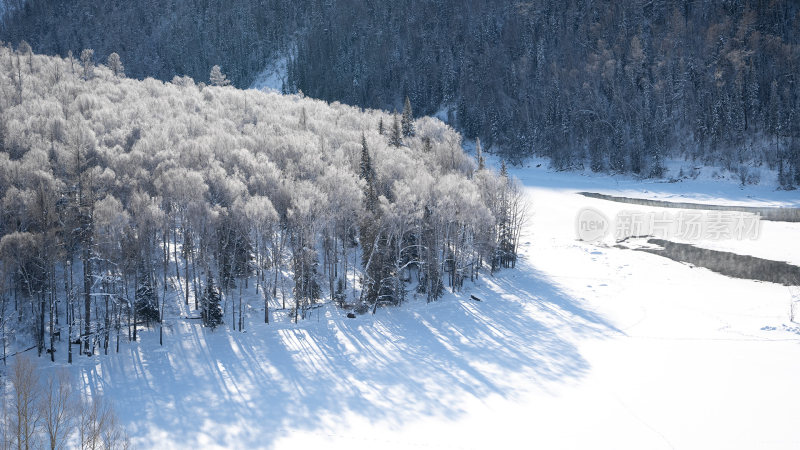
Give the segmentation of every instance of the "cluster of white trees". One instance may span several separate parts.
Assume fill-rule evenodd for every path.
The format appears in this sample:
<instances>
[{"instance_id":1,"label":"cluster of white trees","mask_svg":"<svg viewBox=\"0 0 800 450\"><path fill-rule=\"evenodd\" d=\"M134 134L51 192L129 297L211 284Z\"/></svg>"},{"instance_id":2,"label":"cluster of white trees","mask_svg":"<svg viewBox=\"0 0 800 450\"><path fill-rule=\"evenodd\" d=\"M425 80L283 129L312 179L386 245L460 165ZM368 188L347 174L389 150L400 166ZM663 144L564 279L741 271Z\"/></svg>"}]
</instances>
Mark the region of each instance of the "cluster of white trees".
<instances>
[{"instance_id":1,"label":"cluster of white trees","mask_svg":"<svg viewBox=\"0 0 800 450\"><path fill-rule=\"evenodd\" d=\"M130 442L115 413L111 404L101 396L83 398L74 388L69 372L63 368L42 378L33 362L22 356L15 359L7 376L0 380L0 449L48 449L78 448L85 450L113 450L130 448Z\"/></svg>"},{"instance_id":2,"label":"cluster of white trees","mask_svg":"<svg viewBox=\"0 0 800 450\"><path fill-rule=\"evenodd\" d=\"M166 294L173 293L214 327L221 317L233 329L242 329L248 313L242 306L243 289L257 293L264 301L264 321L269 320L269 304L279 305L297 320L316 302L327 299L362 310L402 302L411 287L434 301L445 289L460 290L465 279L514 264L523 208L520 189L505 173L498 174L477 165L462 151L460 135L436 119L384 113L303 98L224 87L227 81L218 66L211 71L212 86L179 76L168 82L127 79L119 56L110 57L106 65L93 61L93 51L84 50L79 59L40 56L22 47L0 47L0 238L0 333L4 355L12 340L53 354L57 342L64 342L71 362L74 347L89 355L137 338L137 327L162 322Z\"/></svg>"}]
</instances>

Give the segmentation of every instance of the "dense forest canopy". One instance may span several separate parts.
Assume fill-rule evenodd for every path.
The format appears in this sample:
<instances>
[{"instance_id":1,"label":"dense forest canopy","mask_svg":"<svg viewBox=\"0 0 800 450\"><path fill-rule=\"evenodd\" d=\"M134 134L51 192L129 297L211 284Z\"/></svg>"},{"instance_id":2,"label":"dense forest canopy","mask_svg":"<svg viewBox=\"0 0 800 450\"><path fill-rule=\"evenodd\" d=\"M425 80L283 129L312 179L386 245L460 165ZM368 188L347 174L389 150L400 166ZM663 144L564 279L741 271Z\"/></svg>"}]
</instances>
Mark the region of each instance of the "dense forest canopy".
<instances>
[{"instance_id":1,"label":"dense forest canopy","mask_svg":"<svg viewBox=\"0 0 800 450\"><path fill-rule=\"evenodd\" d=\"M232 88L218 66L211 71L213 87L180 76L167 83L151 78L139 80L124 77L124 61L112 54L105 65L97 65L91 49L81 50L79 59L40 56L21 44L18 50L0 47L0 259L0 339L3 353L11 342L53 349L58 330L64 330L71 362L72 343L81 342L82 352L108 351L112 337L126 327L128 339L137 340L136 327L153 325L164 319L163 298L175 294L212 329L224 323L239 331L251 317L242 303L242 289L263 300L263 320L269 320L269 300L292 312L295 321L320 300L361 311L403 302L411 290L433 302L447 289L460 291L465 281L515 263L523 210L520 187L505 172L495 173L462 152L460 135L437 119L387 113L289 95Z\"/></svg>"},{"instance_id":2,"label":"dense forest canopy","mask_svg":"<svg viewBox=\"0 0 800 450\"><path fill-rule=\"evenodd\" d=\"M212 64L220 64L236 86L248 86L271 60L289 58L286 92L302 91L311 97L374 108L399 109L406 95L420 116L442 111L469 138L480 137L486 146L516 161L533 154L551 157L555 168L566 169L586 165L595 171L630 172L644 176L660 176L665 157L683 157L741 172L764 167L780 172L780 181L786 188L800 183L798 95L800 4L792 0L650 0L616 1L578 0L556 1L430 0L400 1L307 0L153 1L29 0L6 17L0 38L16 43L26 38L38 52L63 55L92 47L100 58L117 51L127 63L129 76L169 79L178 74L204 80Z\"/></svg>"}]
</instances>

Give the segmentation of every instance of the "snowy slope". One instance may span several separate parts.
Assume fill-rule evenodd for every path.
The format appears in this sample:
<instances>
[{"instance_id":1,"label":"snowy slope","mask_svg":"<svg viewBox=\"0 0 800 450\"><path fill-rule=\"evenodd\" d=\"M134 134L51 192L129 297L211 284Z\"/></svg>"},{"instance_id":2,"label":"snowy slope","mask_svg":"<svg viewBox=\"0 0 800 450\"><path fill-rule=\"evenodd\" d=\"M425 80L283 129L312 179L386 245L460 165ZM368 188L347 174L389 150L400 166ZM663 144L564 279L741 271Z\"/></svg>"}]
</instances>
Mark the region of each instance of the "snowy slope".
<instances>
[{"instance_id":1,"label":"snowy slope","mask_svg":"<svg viewBox=\"0 0 800 450\"><path fill-rule=\"evenodd\" d=\"M576 241L573 224L577 211L589 205L611 216L616 209L630 206L579 196L578 191L591 190L619 195L635 190L647 196L655 186L549 172L544 167L514 170L524 183L533 214L526 230L519 267L479 281L459 296L449 295L433 305L414 298L399 308L378 309L377 314L348 319L338 310L326 305L296 326L279 310L269 325L259 324L258 302L253 302L246 333L203 329L196 320L172 319L165 331L165 348L159 348L157 331L144 332L140 343L122 346L120 354L80 359L72 367L85 389L105 393L115 400L119 413L139 448L542 448L685 449L730 448L799 448L797 375L800 371L800 328L788 320L792 289L768 283L732 279L650 254ZM751 191L698 183L695 188L658 185L659 192L747 203L749 194L771 203L791 203L789 196L753 187ZM764 247L789 246L798 241L797 228L786 227L768 231L781 234L764 240ZM484 301L469 300L472 293Z\"/></svg>"},{"instance_id":2,"label":"snowy slope","mask_svg":"<svg viewBox=\"0 0 800 450\"><path fill-rule=\"evenodd\" d=\"M265 90L267 91L282 92L287 79L289 57L280 57L267 64L264 70L258 74L249 89Z\"/></svg>"}]
</instances>

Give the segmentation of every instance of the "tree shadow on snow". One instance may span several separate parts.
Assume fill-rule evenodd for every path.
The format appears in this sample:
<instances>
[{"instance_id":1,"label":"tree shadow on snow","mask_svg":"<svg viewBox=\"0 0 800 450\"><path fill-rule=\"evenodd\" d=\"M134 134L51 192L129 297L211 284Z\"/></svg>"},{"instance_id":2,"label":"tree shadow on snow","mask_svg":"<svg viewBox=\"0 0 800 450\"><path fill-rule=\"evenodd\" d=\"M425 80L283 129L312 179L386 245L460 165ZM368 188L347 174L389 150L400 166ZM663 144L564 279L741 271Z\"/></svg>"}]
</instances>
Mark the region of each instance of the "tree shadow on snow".
<instances>
[{"instance_id":1,"label":"tree shadow on snow","mask_svg":"<svg viewBox=\"0 0 800 450\"><path fill-rule=\"evenodd\" d=\"M502 271L495 277L481 278L476 287L465 283L465 292L428 305L414 298L400 308L380 308L376 314L347 319L342 311L328 308L318 320L314 315L297 325L287 323L259 324L251 317L248 333L231 332L226 326L212 333L195 322L176 323L163 349L158 346L158 332L144 332L141 342L122 346L121 354L79 361L83 385L110 395L135 442L146 447L164 445L163 438L178 446L270 447L290 429L312 432L334 426L347 413L395 426L429 416L458 418L467 397L484 398L494 395L512 399L521 394L519 386L534 384L542 389L581 378L590 368L575 345L582 338L602 338L618 331L606 321L557 288L522 260L517 270ZM469 293L484 299L481 303L469 299Z\"/></svg>"}]
</instances>

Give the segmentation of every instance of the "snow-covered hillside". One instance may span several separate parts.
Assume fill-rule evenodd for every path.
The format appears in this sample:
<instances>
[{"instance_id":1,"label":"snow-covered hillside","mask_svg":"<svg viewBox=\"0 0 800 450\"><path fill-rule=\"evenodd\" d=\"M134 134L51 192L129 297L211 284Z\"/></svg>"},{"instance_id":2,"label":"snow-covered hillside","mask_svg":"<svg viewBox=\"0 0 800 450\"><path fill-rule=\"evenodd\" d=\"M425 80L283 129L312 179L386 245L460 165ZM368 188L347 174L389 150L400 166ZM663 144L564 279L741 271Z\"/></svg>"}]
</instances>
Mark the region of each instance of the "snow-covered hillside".
<instances>
[{"instance_id":1,"label":"snow-covered hillside","mask_svg":"<svg viewBox=\"0 0 800 450\"><path fill-rule=\"evenodd\" d=\"M625 185L531 167L517 170L535 212L524 233L519 268L483 278L459 295L448 295L434 305L416 297L399 308L379 308L376 314L350 319L328 304L295 326L279 311L269 325L248 322L245 333L203 329L196 320L176 319L169 322L163 348L159 348L157 333L144 333L140 343L124 346L120 354L78 359L72 369L86 390L101 391L114 399L135 443L141 448L490 448L788 448L799 446L796 375L800 369L800 327L788 320L793 288L726 277L650 254L577 241L573 225L577 211L589 205L611 216L620 205L576 194L593 186L605 192L654 191L656 186ZM763 230L769 246L797 242L800 224L791 224L779 230ZM696 195L728 196L713 190ZM172 299L174 311L184 307ZM728 200L743 200L748 192Z\"/></svg>"},{"instance_id":2,"label":"snow-covered hillside","mask_svg":"<svg viewBox=\"0 0 800 450\"><path fill-rule=\"evenodd\" d=\"M610 236L591 242L577 239L579 212L590 207L598 217L616 218L621 212L662 213L670 208L634 205L587 197L580 192L725 205L791 207L800 204L796 193L699 176L673 183L550 171L542 162L515 169L496 175L463 152L459 135L436 119L400 117L296 96L203 85L179 76L170 83L130 80L94 63L88 51L78 61L0 50L9 67L0 71L2 213L0 217L0 327L3 351L34 355L38 374L46 376L65 368L86 398L112 400L122 425L137 448L438 448L601 448L616 449L799 448L796 376L800 371L800 288L727 276L640 250L651 243L636 233L622 245ZM684 243L798 265L800 222L763 222L754 239L675 239ZM2 417L11 417L12 386L3 379ZM209 289L211 276L224 287ZM221 308L210 300L222 294ZM222 323L208 318L223 313Z\"/></svg>"},{"instance_id":3,"label":"snow-covered hillside","mask_svg":"<svg viewBox=\"0 0 800 450\"><path fill-rule=\"evenodd\" d=\"M478 167L462 150L458 133L435 118L414 118L409 104L402 116L304 98L229 87L218 65L211 70L212 87L181 76L169 82L127 79L117 54L108 58L108 66L96 65L91 49L63 60L4 48L0 52L12 65L0 74L0 145L0 253L0 354L36 345L39 355L61 343L70 356L78 339L83 352L107 351L112 327L136 342L136 325L157 323L162 317L160 305L168 293L181 290L184 301L209 326L217 326L218 301L204 302L202 292L223 292L222 312L231 314L231 326L242 320L241 288L264 298L280 298L281 307L293 307L297 318L326 300L362 313L379 305L403 303L409 291L425 292L429 302L438 299L446 286L458 291L466 279L513 264L518 242L520 189L510 177Z\"/></svg>"}]
</instances>

